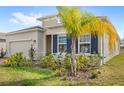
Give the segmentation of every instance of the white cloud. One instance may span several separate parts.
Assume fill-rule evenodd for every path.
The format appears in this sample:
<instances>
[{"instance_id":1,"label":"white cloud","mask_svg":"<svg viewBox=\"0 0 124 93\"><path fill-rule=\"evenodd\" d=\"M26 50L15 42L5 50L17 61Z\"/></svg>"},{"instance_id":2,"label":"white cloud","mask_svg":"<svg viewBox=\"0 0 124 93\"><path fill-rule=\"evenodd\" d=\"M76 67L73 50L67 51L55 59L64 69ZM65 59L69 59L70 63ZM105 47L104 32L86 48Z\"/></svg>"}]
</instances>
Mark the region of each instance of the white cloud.
<instances>
[{"instance_id":1,"label":"white cloud","mask_svg":"<svg viewBox=\"0 0 124 93\"><path fill-rule=\"evenodd\" d=\"M39 25L42 24L38 21L37 20L38 17L42 17L41 16L40 12L39 14L29 13L29 15L25 15L24 13L18 12L14 12L13 14L12 12L13 19L12 17L9 21L12 23L17 23L15 24L20 23L22 25L26 25L31 26L35 25Z\"/></svg>"},{"instance_id":2,"label":"white cloud","mask_svg":"<svg viewBox=\"0 0 124 93\"><path fill-rule=\"evenodd\" d=\"M12 18L8 21L15 24L18 24L19 23L16 19Z\"/></svg>"}]
</instances>

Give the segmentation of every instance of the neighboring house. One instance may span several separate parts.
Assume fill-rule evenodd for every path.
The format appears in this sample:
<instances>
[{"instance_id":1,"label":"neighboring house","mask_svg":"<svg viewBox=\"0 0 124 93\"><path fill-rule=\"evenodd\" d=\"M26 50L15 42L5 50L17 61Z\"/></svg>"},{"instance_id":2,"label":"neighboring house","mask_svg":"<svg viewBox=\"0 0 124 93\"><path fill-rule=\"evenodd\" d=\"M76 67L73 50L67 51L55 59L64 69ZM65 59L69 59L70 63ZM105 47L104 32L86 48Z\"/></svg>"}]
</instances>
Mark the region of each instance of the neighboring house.
<instances>
[{"instance_id":1,"label":"neighboring house","mask_svg":"<svg viewBox=\"0 0 124 93\"><path fill-rule=\"evenodd\" d=\"M23 52L23 55L28 58L29 58L29 51L31 47L32 44L35 49L35 54L36 52L35 58L36 58L42 55L43 54L45 54L45 48L44 50L45 45L44 47L45 42L44 40L45 36L44 33L44 29L38 26L33 27L24 29L18 31L10 32L7 34L7 38L6 43L7 41L8 56L9 56L17 52Z\"/></svg>"},{"instance_id":2,"label":"neighboring house","mask_svg":"<svg viewBox=\"0 0 124 93\"><path fill-rule=\"evenodd\" d=\"M3 48L4 53L6 50L6 33L1 33L0 31L0 57L1 55L1 51Z\"/></svg>"},{"instance_id":3,"label":"neighboring house","mask_svg":"<svg viewBox=\"0 0 124 93\"><path fill-rule=\"evenodd\" d=\"M32 43L35 48L36 52L36 58L37 58L42 55L44 55L48 52L50 52L54 54L58 54L62 52L64 53L69 52L71 52L71 38L67 38L65 29L64 28L61 22L61 21L57 15L50 15L52 16L47 16L39 18L38 20L41 21L42 25L42 27L40 27L38 26L25 29L23 29L19 31L11 32L7 34L7 44L8 54L9 56L14 53L17 52L23 52L24 56L28 57L28 51ZM105 62L110 59L114 56L118 54L119 54L120 47L120 43L119 39L118 42L116 44L116 48L110 55L108 41L108 36L106 35L105 34L102 40L101 38L96 36L97 37L90 35L92 34L88 34L83 36L82 36L77 39L76 42L76 52L77 54L82 53L89 56L93 53L100 53L103 58L104 58L103 61ZM103 17L100 17L106 20L108 20Z\"/></svg>"},{"instance_id":4,"label":"neighboring house","mask_svg":"<svg viewBox=\"0 0 124 93\"><path fill-rule=\"evenodd\" d=\"M124 49L124 39L122 39L120 45L121 49Z\"/></svg>"}]
</instances>

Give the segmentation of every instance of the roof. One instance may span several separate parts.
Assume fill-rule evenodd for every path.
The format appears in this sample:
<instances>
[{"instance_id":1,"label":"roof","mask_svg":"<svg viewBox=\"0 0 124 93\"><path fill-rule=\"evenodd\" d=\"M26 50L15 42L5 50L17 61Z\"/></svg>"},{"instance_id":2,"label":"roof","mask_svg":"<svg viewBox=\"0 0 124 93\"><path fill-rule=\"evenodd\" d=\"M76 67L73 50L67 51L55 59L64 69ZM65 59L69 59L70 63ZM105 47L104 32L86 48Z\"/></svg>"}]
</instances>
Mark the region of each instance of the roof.
<instances>
[{"instance_id":1,"label":"roof","mask_svg":"<svg viewBox=\"0 0 124 93\"><path fill-rule=\"evenodd\" d=\"M6 33L0 32L0 39L6 39Z\"/></svg>"},{"instance_id":2,"label":"roof","mask_svg":"<svg viewBox=\"0 0 124 93\"><path fill-rule=\"evenodd\" d=\"M7 35L14 34L27 32L36 31L41 31L42 32L43 31L44 33L45 29L40 26L32 26L34 27L25 28L20 30L9 32L8 31Z\"/></svg>"},{"instance_id":3,"label":"roof","mask_svg":"<svg viewBox=\"0 0 124 93\"><path fill-rule=\"evenodd\" d=\"M115 30L117 32L115 28L114 26L109 20L107 16L97 16L97 17L106 22L110 23L111 25ZM36 20L38 20L42 21L42 20L54 17L59 16L56 14L52 15L50 15L41 17ZM118 37L119 41L120 39L119 34L117 33ZM56 27L55 25L54 27Z\"/></svg>"},{"instance_id":4,"label":"roof","mask_svg":"<svg viewBox=\"0 0 124 93\"><path fill-rule=\"evenodd\" d=\"M58 15L56 14L52 14L54 15L49 15L38 18L39 19L36 19L41 21L48 18L56 17Z\"/></svg>"}]
</instances>

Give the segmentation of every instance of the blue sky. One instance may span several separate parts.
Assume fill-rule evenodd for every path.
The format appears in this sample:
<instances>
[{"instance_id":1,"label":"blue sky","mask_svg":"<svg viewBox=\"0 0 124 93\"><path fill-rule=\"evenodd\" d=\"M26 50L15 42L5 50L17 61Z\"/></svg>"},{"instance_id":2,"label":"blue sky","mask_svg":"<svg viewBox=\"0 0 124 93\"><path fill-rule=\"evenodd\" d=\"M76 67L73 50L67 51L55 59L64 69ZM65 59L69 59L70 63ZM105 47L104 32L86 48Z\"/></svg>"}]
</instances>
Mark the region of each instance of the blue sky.
<instances>
[{"instance_id":1,"label":"blue sky","mask_svg":"<svg viewBox=\"0 0 124 93\"><path fill-rule=\"evenodd\" d=\"M56 7L50 6L42 6L40 7L36 6L37 7L33 6L32 7L30 6L25 7L23 6L17 6L11 7L13 6L8 7L6 6L2 6L4 7L0 7L0 32L8 32L18 30L24 28L33 26L38 25L40 25L40 21L39 23L36 19L37 18L45 15L49 15L57 13ZM115 27L121 38L124 38L124 7L118 6L87 6L85 7L81 7L82 10L85 10L93 13L94 15L99 16L107 16L108 18L112 23Z\"/></svg>"}]
</instances>

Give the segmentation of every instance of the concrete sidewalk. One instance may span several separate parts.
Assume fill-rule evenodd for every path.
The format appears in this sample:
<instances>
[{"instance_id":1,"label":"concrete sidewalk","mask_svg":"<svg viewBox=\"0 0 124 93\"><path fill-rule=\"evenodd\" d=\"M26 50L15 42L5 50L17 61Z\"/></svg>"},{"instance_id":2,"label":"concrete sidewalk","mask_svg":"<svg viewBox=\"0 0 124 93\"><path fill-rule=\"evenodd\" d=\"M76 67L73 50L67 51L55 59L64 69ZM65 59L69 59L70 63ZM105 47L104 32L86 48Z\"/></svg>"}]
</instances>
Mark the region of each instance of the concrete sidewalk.
<instances>
[{"instance_id":1,"label":"concrete sidewalk","mask_svg":"<svg viewBox=\"0 0 124 93\"><path fill-rule=\"evenodd\" d=\"M0 58L0 65L4 65L4 59Z\"/></svg>"}]
</instances>

